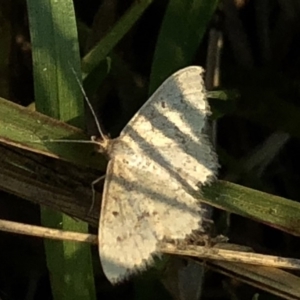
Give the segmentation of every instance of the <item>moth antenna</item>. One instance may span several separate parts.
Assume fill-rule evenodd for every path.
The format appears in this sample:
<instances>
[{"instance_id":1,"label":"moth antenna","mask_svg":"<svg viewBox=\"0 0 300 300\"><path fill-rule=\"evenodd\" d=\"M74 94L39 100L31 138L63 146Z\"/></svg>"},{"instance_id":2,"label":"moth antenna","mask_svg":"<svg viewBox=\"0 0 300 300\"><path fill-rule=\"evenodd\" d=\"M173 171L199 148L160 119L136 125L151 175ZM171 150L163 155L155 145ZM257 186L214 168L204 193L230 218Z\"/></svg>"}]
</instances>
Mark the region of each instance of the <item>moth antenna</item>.
<instances>
[{"instance_id":1,"label":"moth antenna","mask_svg":"<svg viewBox=\"0 0 300 300\"><path fill-rule=\"evenodd\" d=\"M74 69L71 65L70 62L69 64L74 75L82 93L85 100L92 114L96 124L98 131L100 135L104 142L105 141L109 139L105 136L105 135L102 130L99 122L95 112L86 94L82 84L77 74Z\"/></svg>"},{"instance_id":2,"label":"moth antenna","mask_svg":"<svg viewBox=\"0 0 300 300\"><path fill-rule=\"evenodd\" d=\"M53 139L43 140L43 142L56 143L72 143L89 144L93 144L97 145L100 143L96 141L96 137L95 139L93 136L91 140L69 140L57 139ZM31 143L40 143L40 141L31 141Z\"/></svg>"}]
</instances>

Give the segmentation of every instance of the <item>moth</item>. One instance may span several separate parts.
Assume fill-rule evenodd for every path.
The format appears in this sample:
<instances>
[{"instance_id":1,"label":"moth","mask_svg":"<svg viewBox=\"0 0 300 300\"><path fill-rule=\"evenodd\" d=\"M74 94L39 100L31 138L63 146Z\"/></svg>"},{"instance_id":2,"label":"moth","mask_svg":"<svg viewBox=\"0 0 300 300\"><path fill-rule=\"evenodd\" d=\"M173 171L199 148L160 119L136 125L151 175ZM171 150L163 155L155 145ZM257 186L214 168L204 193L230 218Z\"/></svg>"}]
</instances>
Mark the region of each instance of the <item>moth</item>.
<instances>
[{"instance_id":1,"label":"moth","mask_svg":"<svg viewBox=\"0 0 300 300\"><path fill-rule=\"evenodd\" d=\"M208 117L211 113L207 100L203 77L204 70L198 66L190 66L175 73L166 80L140 109L125 127L118 138L111 140L105 140L101 143L109 157L109 161L105 179L99 227L99 252L103 270L107 278L113 283L120 282L135 273L144 269L153 262L153 256L158 254L157 244L165 238L174 240L183 239L194 230L204 231L203 220L207 212L207 206L200 204L194 195L200 191L202 186L210 183L215 178L218 167L217 156L205 132Z\"/></svg>"}]
</instances>

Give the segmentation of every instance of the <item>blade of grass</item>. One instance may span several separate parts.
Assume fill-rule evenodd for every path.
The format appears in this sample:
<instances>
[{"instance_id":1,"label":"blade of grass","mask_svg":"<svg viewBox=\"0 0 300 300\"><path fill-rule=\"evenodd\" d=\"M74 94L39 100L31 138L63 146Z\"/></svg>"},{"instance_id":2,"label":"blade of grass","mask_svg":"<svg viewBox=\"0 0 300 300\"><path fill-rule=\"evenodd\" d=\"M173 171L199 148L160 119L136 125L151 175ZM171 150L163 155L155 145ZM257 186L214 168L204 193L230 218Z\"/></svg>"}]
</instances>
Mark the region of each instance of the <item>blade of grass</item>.
<instances>
[{"instance_id":1,"label":"blade of grass","mask_svg":"<svg viewBox=\"0 0 300 300\"><path fill-rule=\"evenodd\" d=\"M194 0L190 1L174 0L170 0L169 4L166 11L158 38L152 66L149 89L150 96L155 91L162 81L174 72L181 68L191 64L192 63L200 43L206 30L208 24L211 19L219 1L217 0Z\"/></svg>"},{"instance_id":2,"label":"blade of grass","mask_svg":"<svg viewBox=\"0 0 300 300\"><path fill-rule=\"evenodd\" d=\"M115 62L110 58L106 56L109 54L118 43L127 33L138 20L153 1L154 0L142 0L134 2L130 9L120 19L105 37L96 45L92 48L90 52L86 54L82 61L83 81L83 85L85 89L87 95L92 95L111 70L111 65Z\"/></svg>"},{"instance_id":3,"label":"blade of grass","mask_svg":"<svg viewBox=\"0 0 300 300\"><path fill-rule=\"evenodd\" d=\"M92 193L90 184L99 174L98 172L82 167L77 166L60 160L55 161L41 155L13 147L11 147L0 144L0 189L16 196L20 198L40 205L45 206L57 211L63 212L77 219L87 222L96 229L99 223L100 197L96 197L95 201L95 205L91 213L87 214L91 206Z\"/></svg>"},{"instance_id":4,"label":"blade of grass","mask_svg":"<svg viewBox=\"0 0 300 300\"><path fill-rule=\"evenodd\" d=\"M87 95L93 95L93 94L97 89L99 85L106 77L110 72L111 68L111 60L108 56L107 58L100 62L99 63L89 74L85 76L83 84L85 90Z\"/></svg>"},{"instance_id":5,"label":"blade of grass","mask_svg":"<svg viewBox=\"0 0 300 300\"><path fill-rule=\"evenodd\" d=\"M84 123L84 107L81 92L72 69L78 74L80 73L80 62L76 22L72 0L61 1L51 0L27 0L30 25L34 70L34 80L36 107L38 111L82 128ZM63 242L45 241L45 246L48 266L50 273L52 291L54 299L96 299L90 247L70 242ZM88 232L88 225L83 222L76 221L65 215L42 207L41 211L42 225L81 232Z\"/></svg>"},{"instance_id":6,"label":"blade of grass","mask_svg":"<svg viewBox=\"0 0 300 300\"><path fill-rule=\"evenodd\" d=\"M132 27L143 14L145 11L154 0L141 0L139 1L134 1L131 7L120 19L108 34L87 54L85 56L82 61L82 70L84 74L84 77L97 67L99 63L105 59L106 57L117 44Z\"/></svg>"},{"instance_id":7,"label":"blade of grass","mask_svg":"<svg viewBox=\"0 0 300 300\"><path fill-rule=\"evenodd\" d=\"M4 99L0 97L0 141L5 144L13 146L52 157L62 159L80 165L97 169L104 171L106 166L106 160L98 152L95 156L95 145L91 144L72 143L73 140L82 141L90 141L89 137L81 130L37 112L33 111ZM71 140L67 143L51 142L51 140ZM82 161L82 154L83 150L86 154L86 159Z\"/></svg>"},{"instance_id":8,"label":"blade of grass","mask_svg":"<svg viewBox=\"0 0 300 300\"><path fill-rule=\"evenodd\" d=\"M300 204L294 201L255 190L225 181L219 181L211 187L203 187L203 195L201 198L202 201L215 207L240 215L244 217L253 219L296 236L300 236L300 231L299 227L300 221Z\"/></svg>"},{"instance_id":9,"label":"blade of grass","mask_svg":"<svg viewBox=\"0 0 300 300\"><path fill-rule=\"evenodd\" d=\"M215 271L230 277L237 281L241 281L280 297L284 299L293 300L300 299L300 291L299 278L294 275L282 270L273 268L258 266L247 265L235 263L230 263L218 261L214 261L212 262L206 262L206 266Z\"/></svg>"}]
</instances>

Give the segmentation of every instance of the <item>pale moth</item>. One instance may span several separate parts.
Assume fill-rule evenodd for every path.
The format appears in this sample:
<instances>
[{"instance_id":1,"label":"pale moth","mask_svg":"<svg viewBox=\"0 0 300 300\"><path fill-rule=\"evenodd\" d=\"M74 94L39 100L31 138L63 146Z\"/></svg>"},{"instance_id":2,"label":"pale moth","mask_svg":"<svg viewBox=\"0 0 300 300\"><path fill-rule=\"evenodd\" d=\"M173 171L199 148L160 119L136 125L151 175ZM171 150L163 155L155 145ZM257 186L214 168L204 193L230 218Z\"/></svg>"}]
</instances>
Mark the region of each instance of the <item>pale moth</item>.
<instances>
[{"instance_id":1,"label":"pale moth","mask_svg":"<svg viewBox=\"0 0 300 300\"><path fill-rule=\"evenodd\" d=\"M153 255L157 254L157 243L165 237L169 239L183 239L194 230L203 230L203 220L205 216L207 207L200 203L193 195L200 190L202 185L208 184L215 178L218 166L217 157L205 131L210 110L206 97L206 93L202 76L203 68L196 66L191 66L178 71L167 79L141 108L125 127L118 138L113 140L106 140L101 143L110 158L105 179L99 227L99 253L104 273L113 284L126 279L130 275L144 269L153 262Z\"/></svg>"}]
</instances>

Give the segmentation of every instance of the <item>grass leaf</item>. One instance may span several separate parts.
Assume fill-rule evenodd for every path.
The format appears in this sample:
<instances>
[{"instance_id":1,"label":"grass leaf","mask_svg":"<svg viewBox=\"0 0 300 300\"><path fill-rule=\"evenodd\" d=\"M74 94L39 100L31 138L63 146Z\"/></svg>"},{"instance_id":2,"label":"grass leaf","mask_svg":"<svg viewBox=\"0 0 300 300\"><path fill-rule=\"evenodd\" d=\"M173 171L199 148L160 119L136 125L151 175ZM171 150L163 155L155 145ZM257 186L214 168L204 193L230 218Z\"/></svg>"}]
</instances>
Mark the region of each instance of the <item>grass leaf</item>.
<instances>
[{"instance_id":1,"label":"grass leaf","mask_svg":"<svg viewBox=\"0 0 300 300\"><path fill-rule=\"evenodd\" d=\"M107 56L117 44L132 27L145 11L154 0L141 0L139 1L134 1L132 6L120 19L108 34L87 54L85 56L82 61L82 70L85 74L84 77L97 67L100 62L104 60Z\"/></svg>"},{"instance_id":2,"label":"grass leaf","mask_svg":"<svg viewBox=\"0 0 300 300\"><path fill-rule=\"evenodd\" d=\"M77 31L73 1L69 0L64 1L46 0L42 1L28 0L28 9L32 47L36 107L38 111L50 116L77 126L83 128L84 107L81 92L73 72L80 74L80 62ZM53 295L54 299L96 299L91 255L89 246L70 242L45 241L46 256L49 270ZM46 226L82 232L88 232L88 225L83 222L76 221L63 214L42 207L41 212L42 224Z\"/></svg>"},{"instance_id":3,"label":"grass leaf","mask_svg":"<svg viewBox=\"0 0 300 300\"><path fill-rule=\"evenodd\" d=\"M152 66L149 90L149 94L152 94L167 77L179 69L192 64L201 41L205 32L219 1L217 0L194 0L190 1L170 0L163 21L158 38Z\"/></svg>"}]
</instances>

